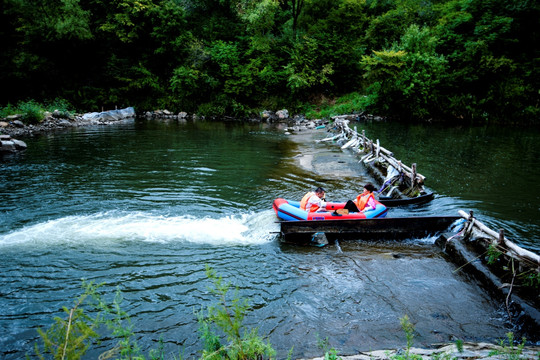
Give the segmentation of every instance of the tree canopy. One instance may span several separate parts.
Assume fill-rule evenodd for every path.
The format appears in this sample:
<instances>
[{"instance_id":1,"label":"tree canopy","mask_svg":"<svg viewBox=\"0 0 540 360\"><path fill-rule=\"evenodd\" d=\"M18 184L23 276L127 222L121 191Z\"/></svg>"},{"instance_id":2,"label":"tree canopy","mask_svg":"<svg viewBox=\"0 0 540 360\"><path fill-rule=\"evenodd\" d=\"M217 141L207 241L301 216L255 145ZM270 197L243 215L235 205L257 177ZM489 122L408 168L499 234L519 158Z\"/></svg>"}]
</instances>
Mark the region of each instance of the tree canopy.
<instances>
[{"instance_id":1,"label":"tree canopy","mask_svg":"<svg viewBox=\"0 0 540 360\"><path fill-rule=\"evenodd\" d=\"M267 108L287 107L294 110L307 103L354 93L363 94L362 110L403 119L427 120L432 119L516 122L538 122L540 113L540 9L537 1L527 0L104 0L2 0L0 33L3 48L0 57L1 104L30 99L41 101L62 98L85 110L118 106L134 106L139 110L164 108L214 115L242 116Z\"/></svg>"}]
</instances>

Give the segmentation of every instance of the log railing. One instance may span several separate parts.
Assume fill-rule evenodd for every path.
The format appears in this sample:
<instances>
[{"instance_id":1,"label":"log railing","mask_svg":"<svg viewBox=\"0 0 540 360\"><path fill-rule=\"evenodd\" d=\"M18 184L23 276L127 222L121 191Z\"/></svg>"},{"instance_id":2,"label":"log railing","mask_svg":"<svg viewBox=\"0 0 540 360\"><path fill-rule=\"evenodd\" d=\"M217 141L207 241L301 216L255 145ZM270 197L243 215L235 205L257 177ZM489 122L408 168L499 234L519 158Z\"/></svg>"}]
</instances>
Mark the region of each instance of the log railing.
<instances>
[{"instance_id":1,"label":"log railing","mask_svg":"<svg viewBox=\"0 0 540 360\"><path fill-rule=\"evenodd\" d=\"M459 209L460 216L467 220L467 224L464 227L464 236L468 238L472 237L485 239L486 245L492 245L504 251L507 256L528 264L533 267L537 267L537 271L540 272L540 256L526 249L522 248L506 238L502 229L498 233L491 229L479 221L474 217L472 212L469 214Z\"/></svg>"},{"instance_id":2,"label":"log railing","mask_svg":"<svg viewBox=\"0 0 540 360\"><path fill-rule=\"evenodd\" d=\"M341 149L350 149L359 154L365 154L360 158L364 164L368 164L372 162L376 162L380 165L387 164L391 166L395 169L402 175L407 178L411 189L416 187L423 191L423 187L425 180L425 176L417 172L416 165L413 163L410 167L404 164L399 160L394 157L392 152L380 145L379 140L374 141L366 137L364 129L360 134L356 129L349 128L349 120L338 116L333 118L333 123L334 131L339 132L337 135L320 140L320 142L327 141L347 141L341 147Z\"/></svg>"}]
</instances>

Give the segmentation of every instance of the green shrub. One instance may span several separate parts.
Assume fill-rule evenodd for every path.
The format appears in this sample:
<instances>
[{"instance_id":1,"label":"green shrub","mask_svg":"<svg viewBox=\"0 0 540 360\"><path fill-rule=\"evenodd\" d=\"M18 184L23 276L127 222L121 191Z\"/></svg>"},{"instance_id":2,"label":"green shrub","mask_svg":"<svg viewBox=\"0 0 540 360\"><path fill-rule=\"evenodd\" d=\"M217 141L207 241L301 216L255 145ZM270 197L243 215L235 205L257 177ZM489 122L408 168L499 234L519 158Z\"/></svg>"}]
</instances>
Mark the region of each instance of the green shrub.
<instances>
[{"instance_id":1,"label":"green shrub","mask_svg":"<svg viewBox=\"0 0 540 360\"><path fill-rule=\"evenodd\" d=\"M415 331L414 326L410 321L407 315L404 315L400 320L401 326L406 335L407 343L407 347L404 355L401 354L392 356L391 359L396 360L422 360L422 357L419 355L410 355L410 350L413 344L414 332Z\"/></svg>"},{"instance_id":2,"label":"green shrub","mask_svg":"<svg viewBox=\"0 0 540 360\"><path fill-rule=\"evenodd\" d=\"M122 301L121 293L118 289L111 305L105 302L98 290L102 285L95 285L91 282L87 283L83 281L84 293L76 300L71 308L63 307L64 317L58 316L54 318L54 323L48 330L37 329L42 341L42 348L37 343L34 348L35 355L40 359L45 359L45 354L50 354L52 359L59 360L69 359L74 360L82 358L91 345L99 341L100 336L96 331L101 325L105 325L110 330L113 337L119 339L116 346L100 355L101 360L113 357L124 359L143 359L137 344L132 338L134 334L131 327L129 317L126 312L122 310L120 305Z\"/></svg>"},{"instance_id":3,"label":"green shrub","mask_svg":"<svg viewBox=\"0 0 540 360\"><path fill-rule=\"evenodd\" d=\"M25 102L20 102L17 106L18 112L22 114L24 122L32 124L36 124L42 121L44 116L44 109L40 104L33 100L30 100Z\"/></svg>"},{"instance_id":4,"label":"green shrub","mask_svg":"<svg viewBox=\"0 0 540 360\"><path fill-rule=\"evenodd\" d=\"M228 299L229 283L224 283L221 277L217 276L214 270L207 266L206 273L213 283L213 287L209 289L218 299L218 304L208 306L206 313L202 310L198 312L199 325L201 336L205 344L201 359L225 359L236 360L259 359L270 359L275 357L276 352L269 343L264 341L257 333L258 329L245 330L242 323L245 316L249 308L247 299L240 299L237 294L230 300ZM215 332L218 328L226 337L229 343L225 345L221 344L221 339Z\"/></svg>"},{"instance_id":5,"label":"green shrub","mask_svg":"<svg viewBox=\"0 0 540 360\"><path fill-rule=\"evenodd\" d=\"M342 360L342 358L338 355L337 351L334 347L329 348L329 342L327 337L323 340L319 338L318 339L317 341L318 347L322 349L325 355L324 356L324 360Z\"/></svg>"},{"instance_id":6,"label":"green shrub","mask_svg":"<svg viewBox=\"0 0 540 360\"><path fill-rule=\"evenodd\" d=\"M55 110L59 112L61 117L69 117L73 114L72 105L66 100L61 98L57 98L50 102L45 104L38 103L36 100L20 101L16 106L9 104L0 109L0 118L4 118L10 115L21 114L24 122L31 124L36 124L43 121L45 112L54 112Z\"/></svg>"},{"instance_id":7,"label":"green shrub","mask_svg":"<svg viewBox=\"0 0 540 360\"><path fill-rule=\"evenodd\" d=\"M354 92L338 98L334 101L325 100L321 103L317 105L311 105L303 109L307 118L313 119L314 118L330 118L339 115L358 113L366 109L368 98L358 92Z\"/></svg>"},{"instance_id":8,"label":"green shrub","mask_svg":"<svg viewBox=\"0 0 540 360\"><path fill-rule=\"evenodd\" d=\"M61 98L57 98L52 101L46 106L46 110L52 113L55 111L58 111L60 116L64 118L69 118L73 113L73 108L70 103L66 100Z\"/></svg>"},{"instance_id":9,"label":"green shrub","mask_svg":"<svg viewBox=\"0 0 540 360\"><path fill-rule=\"evenodd\" d=\"M512 332L506 333L507 337L508 345L505 344L505 340L500 340L499 344L501 348L500 350L495 350L490 352L488 356L502 355L500 359L515 360L522 359L522 354L524 346L525 348L526 338L524 337L522 338L522 342L515 346L514 335Z\"/></svg>"},{"instance_id":10,"label":"green shrub","mask_svg":"<svg viewBox=\"0 0 540 360\"><path fill-rule=\"evenodd\" d=\"M5 118L10 115L17 114L16 107L8 103L5 107L1 108L0 109L0 118Z\"/></svg>"}]
</instances>

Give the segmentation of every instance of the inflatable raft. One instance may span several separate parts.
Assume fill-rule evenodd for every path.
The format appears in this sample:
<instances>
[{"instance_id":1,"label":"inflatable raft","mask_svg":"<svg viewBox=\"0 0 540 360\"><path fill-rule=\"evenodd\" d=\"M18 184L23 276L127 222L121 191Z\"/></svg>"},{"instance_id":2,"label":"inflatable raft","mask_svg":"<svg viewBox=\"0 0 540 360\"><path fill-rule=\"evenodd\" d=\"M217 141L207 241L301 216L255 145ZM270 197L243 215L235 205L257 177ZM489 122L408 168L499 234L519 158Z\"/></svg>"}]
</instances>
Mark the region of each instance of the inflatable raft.
<instances>
[{"instance_id":1,"label":"inflatable raft","mask_svg":"<svg viewBox=\"0 0 540 360\"><path fill-rule=\"evenodd\" d=\"M298 201L287 200L282 198L276 198L273 203L273 208L278 218L287 221L297 221L308 220L312 221L323 220L341 220L362 219L381 218L387 216L387 210L386 206L376 200L376 207L374 210L370 210L363 212L352 212L348 214L338 214L334 211L338 209L343 209L346 203L335 203L327 202L326 204L327 212L309 212L300 209L300 202Z\"/></svg>"}]
</instances>

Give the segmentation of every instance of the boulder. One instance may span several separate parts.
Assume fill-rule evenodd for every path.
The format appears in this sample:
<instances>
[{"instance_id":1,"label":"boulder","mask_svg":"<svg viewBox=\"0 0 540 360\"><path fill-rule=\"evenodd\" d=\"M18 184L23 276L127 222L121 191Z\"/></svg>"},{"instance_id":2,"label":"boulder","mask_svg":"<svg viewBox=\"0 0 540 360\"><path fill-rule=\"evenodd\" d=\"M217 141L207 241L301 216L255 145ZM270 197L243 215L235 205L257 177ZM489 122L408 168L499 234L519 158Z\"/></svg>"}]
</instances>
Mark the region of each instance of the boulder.
<instances>
[{"instance_id":1,"label":"boulder","mask_svg":"<svg viewBox=\"0 0 540 360\"><path fill-rule=\"evenodd\" d=\"M265 119L269 119L273 117L274 115L274 113L273 112L268 110L264 110L261 115L262 118Z\"/></svg>"},{"instance_id":2,"label":"boulder","mask_svg":"<svg viewBox=\"0 0 540 360\"><path fill-rule=\"evenodd\" d=\"M12 115L8 115L7 118L8 121L12 121L17 120L22 118L22 114L16 114Z\"/></svg>"},{"instance_id":3,"label":"boulder","mask_svg":"<svg viewBox=\"0 0 540 360\"><path fill-rule=\"evenodd\" d=\"M15 144L13 141L9 141L0 141L1 146L0 147L0 152L15 152L16 150Z\"/></svg>"},{"instance_id":4,"label":"boulder","mask_svg":"<svg viewBox=\"0 0 540 360\"><path fill-rule=\"evenodd\" d=\"M23 141L15 139L12 140L12 141L14 144L16 149L19 150L26 150L27 148L27 144Z\"/></svg>"},{"instance_id":5,"label":"boulder","mask_svg":"<svg viewBox=\"0 0 540 360\"><path fill-rule=\"evenodd\" d=\"M289 118L289 114L288 110L284 109L277 111L276 114L279 119L287 119Z\"/></svg>"},{"instance_id":6,"label":"boulder","mask_svg":"<svg viewBox=\"0 0 540 360\"><path fill-rule=\"evenodd\" d=\"M135 116L135 111L133 107L128 107L128 108L117 110L113 110L101 112L97 112L87 113L82 116L83 120L92 121L111 122L133 117Z\"/></svg>"}]
</instances>

